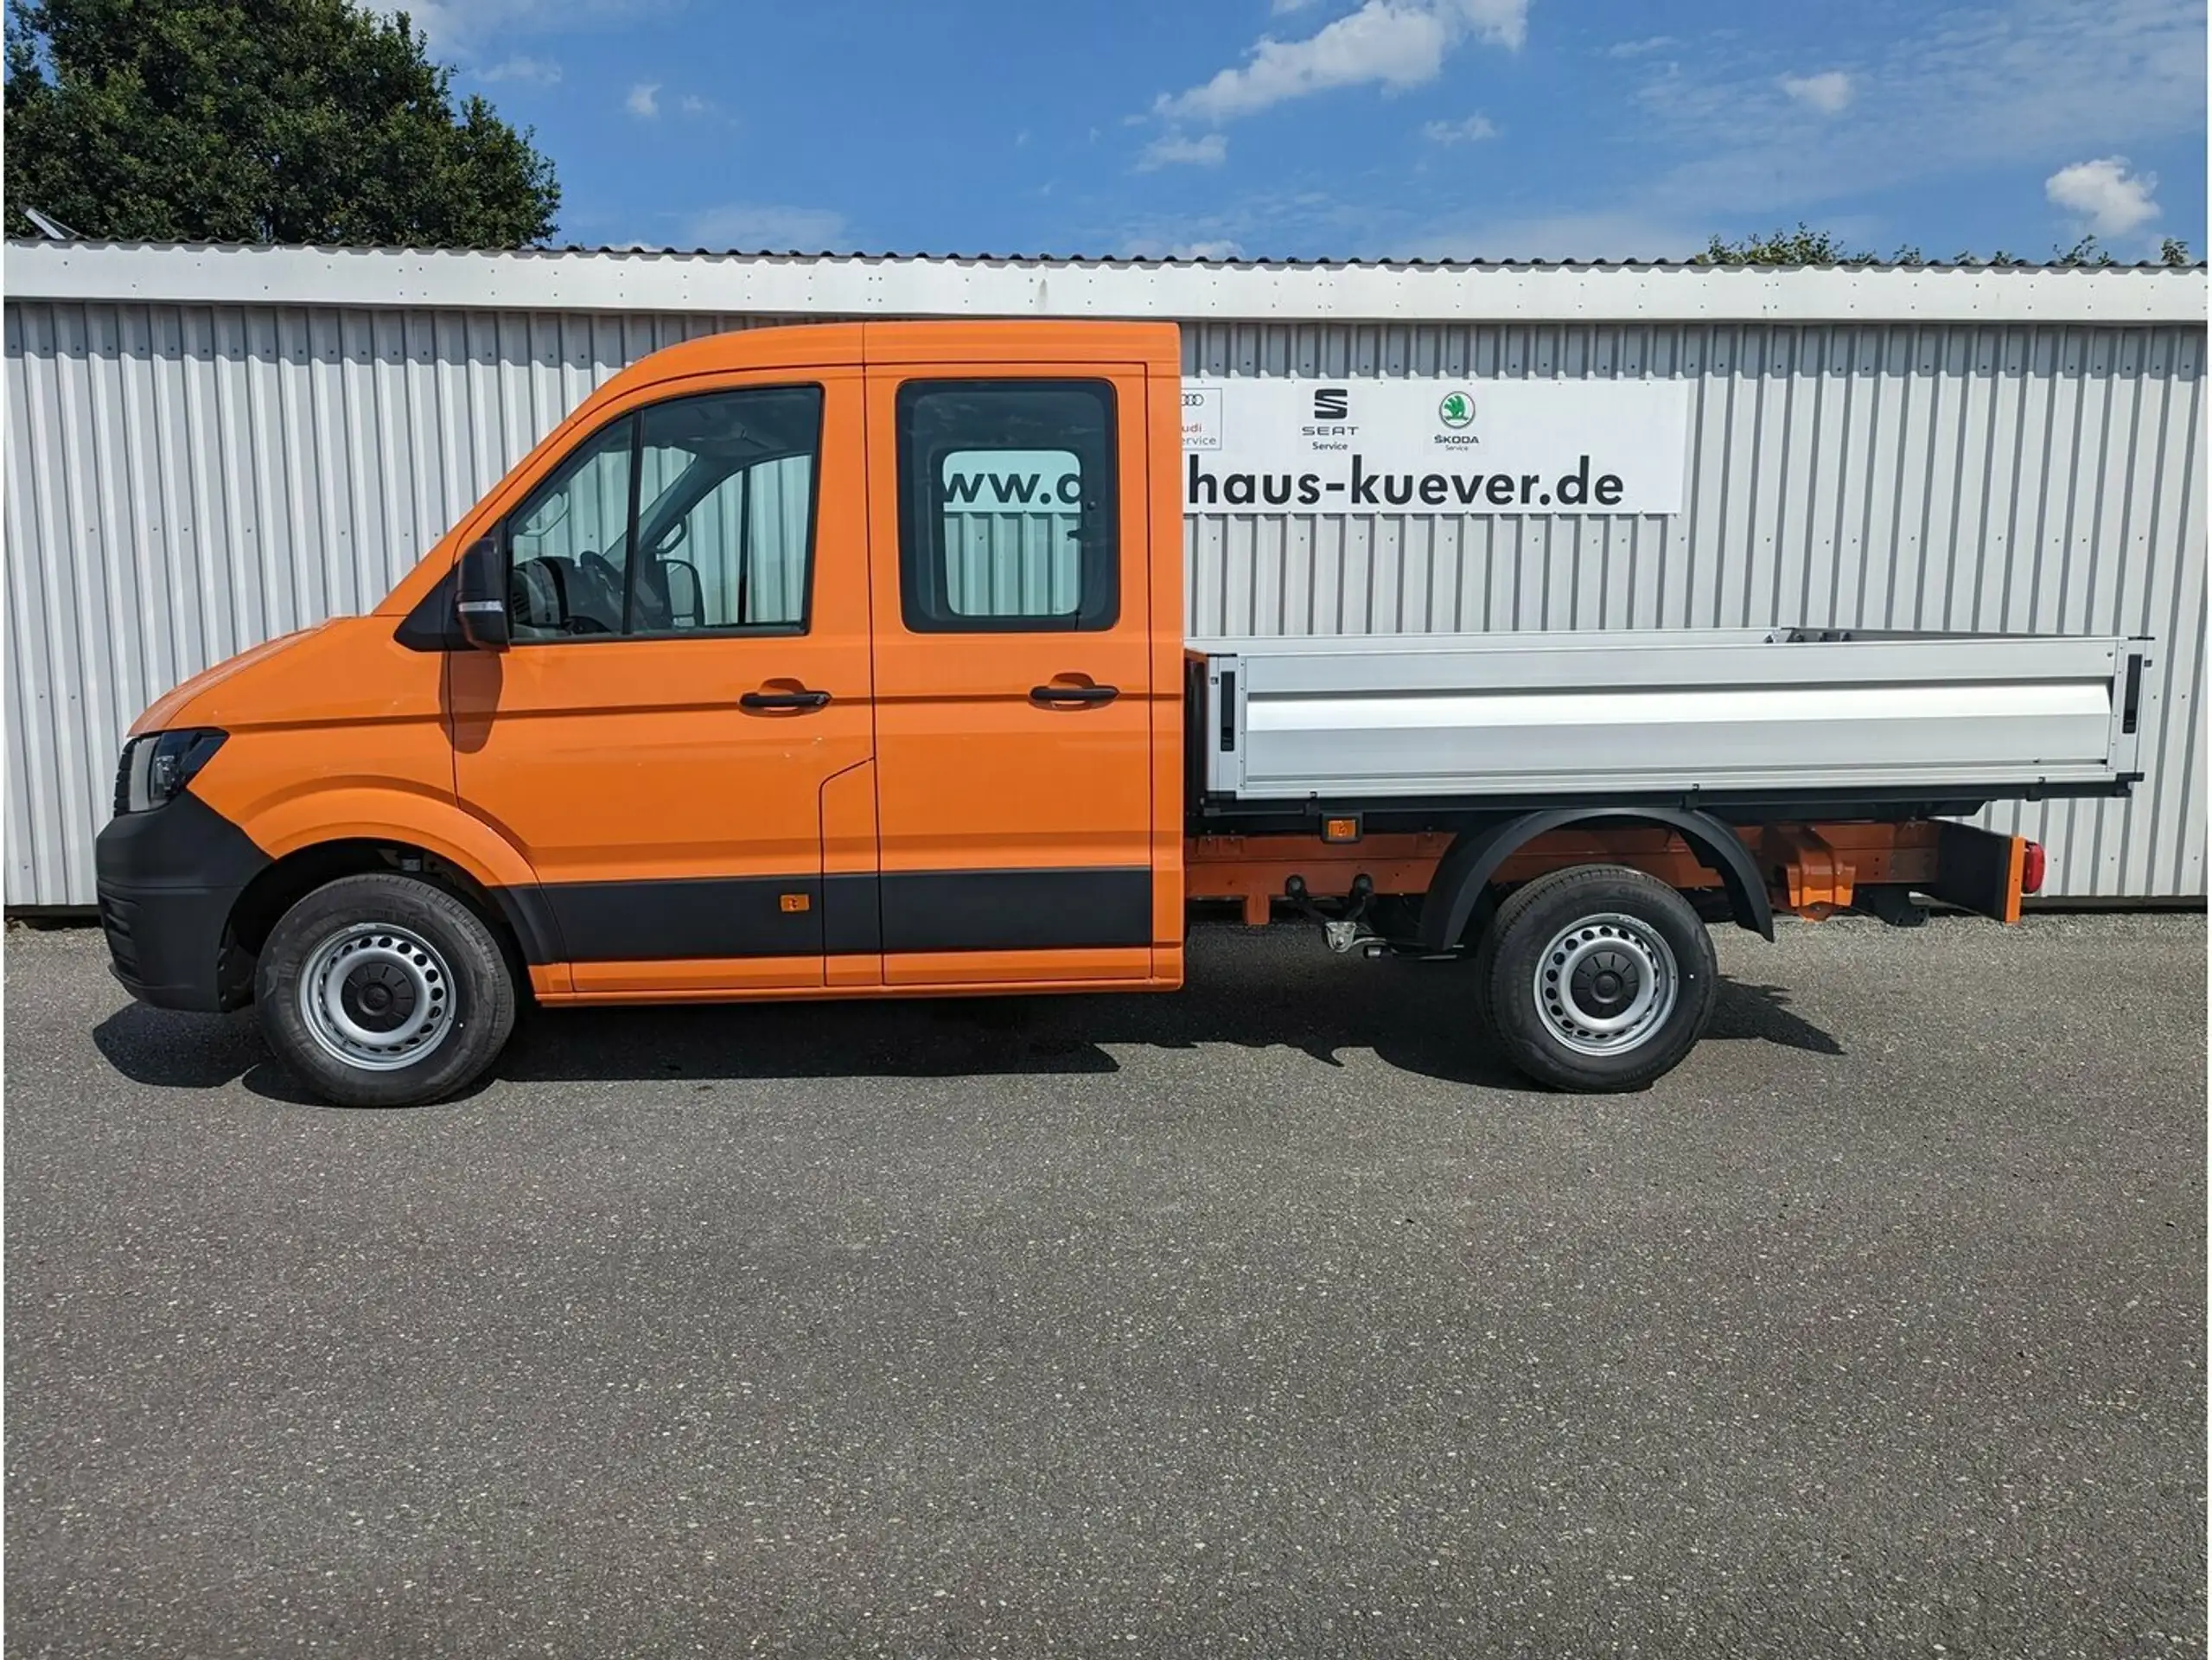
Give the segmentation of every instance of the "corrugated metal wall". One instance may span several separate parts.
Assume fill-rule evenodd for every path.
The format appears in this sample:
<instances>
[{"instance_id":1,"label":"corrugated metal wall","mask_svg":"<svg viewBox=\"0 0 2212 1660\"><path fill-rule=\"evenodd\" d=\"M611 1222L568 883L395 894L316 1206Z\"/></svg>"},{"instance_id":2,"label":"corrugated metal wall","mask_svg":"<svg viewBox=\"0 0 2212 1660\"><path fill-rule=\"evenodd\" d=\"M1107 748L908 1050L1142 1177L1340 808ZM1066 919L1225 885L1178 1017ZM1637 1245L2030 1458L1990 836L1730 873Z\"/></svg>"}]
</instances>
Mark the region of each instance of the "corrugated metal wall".
<instances>
[{"instance_id":1,"label":"corrugated metal wall","mask_svg":"<svg viewBox=\"0 0 2212 1660\"><path fill-rule=\"evenodd\" d=\"M2205 788L2201 767L2206 540L2201 430L2202 328L1316 325L1258 322L1186 327L1185 369L1202 375L1682 376L1695 387L1688 509L1667 518L1211 513L1192 521L1188 609L1193 632L1363 632L1775 623L2155 634L2164 693L2144 750L2150 775L2132 801L2005 808L1991 816L2050 846L2054 894L2159 898L2204 893ZM64 303L7 303L8 904L89 904L92 836L105 818L119 733L141 707L179 680L262 638L375 603L481 493L590 388L638 355L688 336L778 318Z\"/></svg>"}]
</instances>

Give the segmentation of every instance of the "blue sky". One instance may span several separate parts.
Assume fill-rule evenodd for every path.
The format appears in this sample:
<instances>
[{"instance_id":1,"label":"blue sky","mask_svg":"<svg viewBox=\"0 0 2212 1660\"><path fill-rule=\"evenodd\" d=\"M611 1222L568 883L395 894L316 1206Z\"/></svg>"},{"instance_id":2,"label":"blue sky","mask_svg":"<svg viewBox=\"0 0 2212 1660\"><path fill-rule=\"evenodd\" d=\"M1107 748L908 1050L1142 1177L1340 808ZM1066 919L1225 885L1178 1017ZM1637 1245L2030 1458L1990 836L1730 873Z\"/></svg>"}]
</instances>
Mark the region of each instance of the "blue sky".
<instances>
[{"instance_id":1,"label":"blue sky","mask_svg":"<svg viewBox=\"0 0 2212 1660\"><path fill-rule=\"evenodd\" d=\"M1118 0L1114 4L962 0L912 6L845 0L766 5L693 0L431 0L413 9L463 91L481 91L555 158L564 192L560 239L587 244L1110 255L1601 258L1686 256L1706 239L1807 220L1871 248L2038 257L2091 232L2123 258L2149 257L2164 234L2206 249L2205 6L2180 0L1864 0L1730 5L1707 0Z\"/></svg>"}]
</instances>

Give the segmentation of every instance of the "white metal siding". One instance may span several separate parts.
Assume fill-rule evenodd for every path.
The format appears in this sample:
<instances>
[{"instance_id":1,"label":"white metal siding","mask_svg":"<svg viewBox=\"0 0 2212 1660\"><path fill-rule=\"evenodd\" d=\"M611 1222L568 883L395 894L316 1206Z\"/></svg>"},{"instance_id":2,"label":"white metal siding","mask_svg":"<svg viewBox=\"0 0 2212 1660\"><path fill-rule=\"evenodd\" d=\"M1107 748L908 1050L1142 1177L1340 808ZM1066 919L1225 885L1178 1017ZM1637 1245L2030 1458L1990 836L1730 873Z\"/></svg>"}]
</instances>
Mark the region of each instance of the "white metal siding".
<instances>
[{"instance_id":1,"label":"white metal siding","mask_svg":"<svg viewBox=\"0 0 2212 1660\"><path fill-rule=\"evenodd\" d=\"M1667 518L1211 513L1192 521L1188 619L1193 632L1249 634L1708 626L1772 622L2157 635L2164 691L2133 801L2036 805L1992 814L2051 846L2053 893L2139 897L2202 895L2205 814L2199 732L2205 613L2201 322L2108 327L1750 323L1313 324L1251 321L1186 324L1185 369L1202 374L1682 376L1695 387L1688 509ZM182 679L265 637L374 603L468 507L588 391L637 356L691 335L800 317L70 301L10 297L6 308L9 905L91 903L91 839L106 816L120 732L142 707Z\"/></svg>"}]
</instances>

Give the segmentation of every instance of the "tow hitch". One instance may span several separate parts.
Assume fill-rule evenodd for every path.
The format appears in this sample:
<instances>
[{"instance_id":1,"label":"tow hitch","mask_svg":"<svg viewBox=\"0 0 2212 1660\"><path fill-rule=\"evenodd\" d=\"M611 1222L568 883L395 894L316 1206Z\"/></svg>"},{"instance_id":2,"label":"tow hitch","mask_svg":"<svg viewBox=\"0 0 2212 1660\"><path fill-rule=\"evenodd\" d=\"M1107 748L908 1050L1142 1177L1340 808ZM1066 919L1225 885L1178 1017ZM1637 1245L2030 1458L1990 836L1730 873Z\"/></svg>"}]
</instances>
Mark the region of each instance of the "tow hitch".
<instances>
[{"instance_id":1,"label":"tow hitch","mask_svg":"<svg viewBox=\"0 0 2212 1660\"><path fill-rule=\"evenodd\" d=\"M1323 910L1310 894L1304 878L1297 874L1288 878L1284 885L1284 896L1301 914L1321 925L1329 950L1338 954L1350 954L1362 939L1361 929L1374 891L1372 878L1363 873L1355 876L1341 914L1333 916ZM1380 954L1371 948L1369 955Z\"/></svg>"}]
</instances>

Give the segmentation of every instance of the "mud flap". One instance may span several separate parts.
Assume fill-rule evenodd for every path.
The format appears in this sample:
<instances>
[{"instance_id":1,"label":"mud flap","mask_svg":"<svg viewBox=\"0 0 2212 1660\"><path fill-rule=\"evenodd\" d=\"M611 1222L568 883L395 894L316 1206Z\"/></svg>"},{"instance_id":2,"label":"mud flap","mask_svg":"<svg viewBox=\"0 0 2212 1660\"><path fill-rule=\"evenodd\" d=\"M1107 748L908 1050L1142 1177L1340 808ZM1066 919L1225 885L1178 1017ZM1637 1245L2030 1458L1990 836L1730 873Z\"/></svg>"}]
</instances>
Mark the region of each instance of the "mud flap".
<instances>
[{"instance_id":1,"label":"mud flap","mask_svg":"<svg viewBox=\"0 0 2212 1660\"><path fill-rule=\"evenodd\" d=\"M1940 824L1937 876L1927 891L1935 898L2009 924L2020 919L2026 840L1946 821Z\"/></svg>"}]
</instances>

